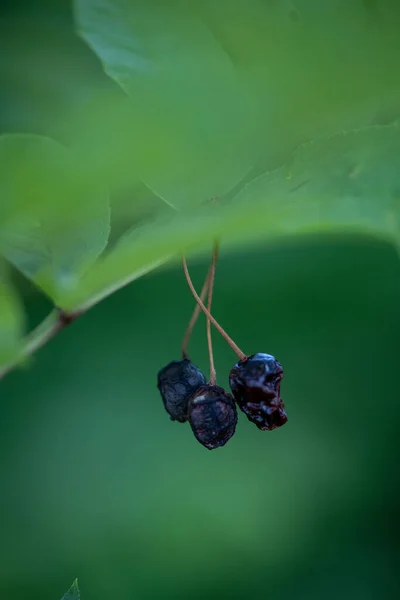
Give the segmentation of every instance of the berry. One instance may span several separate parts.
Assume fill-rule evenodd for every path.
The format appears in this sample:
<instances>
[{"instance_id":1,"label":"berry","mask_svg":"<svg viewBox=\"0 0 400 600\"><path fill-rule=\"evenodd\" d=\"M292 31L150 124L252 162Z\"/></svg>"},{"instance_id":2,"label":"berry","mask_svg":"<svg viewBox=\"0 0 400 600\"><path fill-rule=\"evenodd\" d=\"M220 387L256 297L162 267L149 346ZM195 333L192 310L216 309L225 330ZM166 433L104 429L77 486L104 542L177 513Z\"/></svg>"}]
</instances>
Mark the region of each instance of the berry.
<instances>
[{"instance_id":1,"label":"berry","mask_svg":"<svg viewBox=\"0 0 400 600\"><path fill-rule=\"evenodd\" d=\"M191 396L202 386L206 383L206 378L199 368L188 359L184 359L179 361L173 361L158 372L158 382L157 386L160 392L164 405L172 420L183 422L187 421L188 403Z\"/></svg>"},{"instance_id":2,"label":"berry","mask_svg":"<svg viewBox=\"0 0 400 600\"><path fill-rule=\"evenodd\" d=\"M273 355L258 353L239 361L231 370L229 378L230 386L234 397L239 407L254 424L261 430L272 430L283 425L287 422L287 415L284 409L284 404L280 396L280 385L283 375L283 368Z\"/></svg>"},{"instance_id":3,"label":"berry","mask_svg":"<svg viewBox=\"0 0 400 600\"><path fill-rule=\"evenodd\" d=\"M232 396L219 386L207 384L198 389L190 399L189 404L189 421L193 432L197 440L209 450L225 445L234 434L237 422L237 410Z\"/></svg>"}]
</instances>

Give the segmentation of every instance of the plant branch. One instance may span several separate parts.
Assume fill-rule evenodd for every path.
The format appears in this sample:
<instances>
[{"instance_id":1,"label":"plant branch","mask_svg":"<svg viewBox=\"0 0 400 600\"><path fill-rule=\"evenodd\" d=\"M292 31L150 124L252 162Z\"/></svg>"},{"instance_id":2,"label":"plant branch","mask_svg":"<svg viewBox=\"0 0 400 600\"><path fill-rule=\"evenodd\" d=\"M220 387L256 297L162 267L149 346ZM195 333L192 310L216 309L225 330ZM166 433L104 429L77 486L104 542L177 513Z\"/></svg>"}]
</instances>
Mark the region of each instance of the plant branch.
<instances>
[{"instance_id":1,"label":"plant branch","mask_svg":"<svg viewBox=\"0 0 400 600\"><path fill-rule=\"evenodd\" d=\"M68 313L64 311L56 308L27 336L22 355L24 357L29 357L48 342L78 317L82 312ZM17 366L21 357L18 357L18 359L7 364L0 368L0 380Z\"/></svg>"},{"instance_id":2,"label":"plant branch","mask_svg":"<svg viewBox=\"0 0 400 600\"><path fill-rule=\"evenodd\" d=\"M61 331L89 309L114 292L166 261L164 258L125 278L103 290L91 298L77 310L68 311L56 308L26 337L25 344L21 354L15 359L0 367L0 380L20 364L24 357L29 357L46 344ZM233 341L217 322L204 305L203 301L208 291L211 272L215 272L215 266L211 265L209 273L203 287L201 299L197 294L190 279L185 259L183 257L183 265L186 278L196 300L197 304L186 332L182 348L185 357L187 346L191 332L201 309L235 352L241 360L246 356ZM211 364L212 357L210 355L210 367L213 372L214 368Z\"/></svg>"},{"instance_id":3,"label":"plant branch","mask_svg":"<svg viewBox=\"0 0 400 600\"><path fill-rule=\"evenodd\" d=\"M55 308L43 321L37 328L27 335L24 347L20 356L6 364L0 367L0 380L17 367L24 357L29 357L59 333L63 329L72 322L79 316L115 292L131 283L131 282L159 266L167 261L167 259L162 259L151 264L110 285L88 299L80 305L79 309L71 309L71 311Z\"/></svg>"}]
</instances>

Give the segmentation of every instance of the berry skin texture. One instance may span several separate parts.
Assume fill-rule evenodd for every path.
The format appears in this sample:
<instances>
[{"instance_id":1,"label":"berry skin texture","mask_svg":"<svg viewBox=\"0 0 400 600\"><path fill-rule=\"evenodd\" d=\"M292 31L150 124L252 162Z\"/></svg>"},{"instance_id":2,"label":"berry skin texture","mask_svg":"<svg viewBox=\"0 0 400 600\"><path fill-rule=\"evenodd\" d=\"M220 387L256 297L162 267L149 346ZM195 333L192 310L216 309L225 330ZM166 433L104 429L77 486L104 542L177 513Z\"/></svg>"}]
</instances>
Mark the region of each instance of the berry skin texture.
<instances>
[{"instance_id":1,"label":"berry skin texture","mask_svg":"<svg viewBox=\"0 0 400 600\"><path fill-rule=\"evenodd\" d=\"M284 409L284 404L280 396L280 385L283 375L283 368L274 356L268 354L257 353L238 362L230 371L229 382L233 395L240 409L245 413L249 420L262 430L272 430L283 425L287 422L287 415Z\"/></svg>"},{"instance_id":2,"label":"berry skin texture","mask_svg":"<svg viewBox=\"0 0 400 600\"><path fill-rule=\"evenodd\" d=\"M206 384L206 378L202 371L188 359L184 359L179 361L173 361L160 370L158 374L158 381L157 386L159 390L166 410L169 414L172 420L183 422L187 421L188 405L190 397L202 386Z\"/></svg>"},{"instance_id":3,"label":"berry skin texture","mask_svg":"<svg viewBox=\"0 0 400 600\"><path fill-rule=\"evenodd\" d=\"M225 445L233 435L235 431L237 422L237 410L232 396L219 386L207 384L203 386L190 398L189 405L189 421L193 432L197 440L205 447L210 450L220 447Z\"/></svg>"}]
</instances>

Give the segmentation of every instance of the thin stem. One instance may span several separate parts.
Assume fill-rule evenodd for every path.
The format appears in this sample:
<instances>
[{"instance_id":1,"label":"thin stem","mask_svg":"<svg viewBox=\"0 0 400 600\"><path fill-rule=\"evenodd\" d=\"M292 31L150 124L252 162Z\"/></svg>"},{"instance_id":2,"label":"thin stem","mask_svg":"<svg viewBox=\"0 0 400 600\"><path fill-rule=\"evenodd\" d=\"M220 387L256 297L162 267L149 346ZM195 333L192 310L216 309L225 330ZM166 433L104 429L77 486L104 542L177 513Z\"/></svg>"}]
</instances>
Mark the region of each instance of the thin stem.
<instances>
[{"instance_id":1,"label":"thin stem","mask_svg":"<svg viewBox=\"0 0 400 600\"><path fill-rule=\"evenodd\" d=\"M201 309L198 303L196 303L193 313L186 330L184 336L182 343L182 355L183 359L188 359L188 346L192 332L199 316ZM209 287L210 278L213 268L211 264L203 285L200 295L200 297L203 302L207 294Z\"/></svg>"},{"instance_id":2,"label":"thin stem","mask_svg":"<svg viewBox=\"0 0 400 600\"><path fill-rule=\"evenodd\" d=\"M209 286L207 308L209 312L211 312L213 291L215 278L215 274L216 266L218 258L219 246L218 241L214 245L209 277ZM209 356L210 368L210 385L216 385L216 373L213 352L212 340L211 327L211 320L207 317L206 323L207 339Z\"/></svg>"},{"instance_id":3,"label":"thin stem","mask_svg":"<svg viewBox=\"0 0 400 600\"><path fill-rule=\"evenodd\" d=\"M193 285L188 269L185 257L183 255L182 260L183 268L187 282L192 293L204 314L209 318L211 322L216 328L219 332L224 338L228 344L238 356L240 360L246 359L246 356L235 343L210 313L197 293Z\"/></svg>"},{"instance_id":4,"label":"thin stem","mask_svg":"<svg viewBox=\"0 0 400 600\"><path fill-rule=\"evenodd\" d=\"M59 309L54 309L27 337L25 345L23 349L23 357L29 357L54 337L62 330L76 319L80 313L69 314ZM0 370L0 379L2 378L17 366L19 361L17 360L4 365Z\"/></svg>"}]
</instances>

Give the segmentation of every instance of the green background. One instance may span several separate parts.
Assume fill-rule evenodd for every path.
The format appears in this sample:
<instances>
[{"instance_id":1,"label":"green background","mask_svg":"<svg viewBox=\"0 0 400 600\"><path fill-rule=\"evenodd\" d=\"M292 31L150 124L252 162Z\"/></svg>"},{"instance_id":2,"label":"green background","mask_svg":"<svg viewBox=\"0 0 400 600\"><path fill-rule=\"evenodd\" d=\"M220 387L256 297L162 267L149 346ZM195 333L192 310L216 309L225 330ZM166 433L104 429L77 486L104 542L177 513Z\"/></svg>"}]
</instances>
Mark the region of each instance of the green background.
<instances>
[{"instance_id":1,"label":"green background","mask_svg":"<svg viewBox=\"0 0 400 600\"><path fill-rule=\"evenodd\" d=\"M366 238L318 237L262 246L248 252L221 254L215 293L214 314L245 352L273 352L286 368L282 391L290 421L283 429L262 433L240 414L237 433L227 446L210 453L194 440L189 426L169 421L156 388L157 370L179 356L181 338L194 305L180 269L175 265L146 276L94 308L39 352L29 370L12 372L0 385L0 454L1 472L0 517L0 599L10 600L58 599L78 576L83 600L220 599L395 599L400 555L398 492L399 419L398 369L400 329L400 272L398 256L391 247ZM69 2L52 0L3 2L0 29L1 130L50 134L64 112L88 101L96 88L114 89L87 48L73 35ZM229 347L214 333L218 382L225 386L235 358ZM48 313L50 305L19 280L32 327ZM191 346L192 359L207 370L204 319L200 321ZM190 262L196 286L200 287L208 266L206 259Z\"/></svg>"},{"instance_id":2,"label":"green background","mask_svg":"<svg viewBox=\"0 0 400 600\"><path fill-rule=\"evenodd\" d=\"M1 384L0 454L2 463L0 597L15 600L25 598L57 598L78 575L84 600L115 598L127 599L168 598L393 598L397 581L398 549L398 428L400 413L398 398L398 347L400 335L400 277L398 259L392 249L363 239L314 239L284 247L260 247L258 252L221 257L215 294L215 314L246 352L273 352L286 367L282 391L290 419L280 431L260 432L241 415L235 437L224 448L209 452L195 441L188 426L169 421L156 388L156 370L179 355L180 339L193 305L180 269L165 270L143 278L89 312L37 354L35 365L28 372L12 372ZM221 339L214 335L219 382L224 386L235 356ZM196 331L191 350L194 361L207 369L203 320ZM27 304L35 321L47 311L44 301L32 297ZM192 273L198 287L208 265L195 262Z\"/></svg>"}]
</instances>

